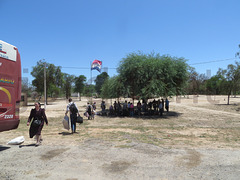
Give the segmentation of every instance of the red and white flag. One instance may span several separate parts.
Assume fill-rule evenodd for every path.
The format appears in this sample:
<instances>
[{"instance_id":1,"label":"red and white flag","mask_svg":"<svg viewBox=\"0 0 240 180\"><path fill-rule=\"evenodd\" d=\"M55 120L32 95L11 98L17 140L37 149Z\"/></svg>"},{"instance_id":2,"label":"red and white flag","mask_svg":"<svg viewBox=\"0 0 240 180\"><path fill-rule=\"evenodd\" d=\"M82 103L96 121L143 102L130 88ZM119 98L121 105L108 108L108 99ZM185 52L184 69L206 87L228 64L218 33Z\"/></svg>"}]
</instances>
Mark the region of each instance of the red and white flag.
<instances>
[{"instance_id":1,"label":"red and white flag","mask_svg":"<svg viewBox=\"0 0 240 180\"><path fill-rule=\"evenodd\" d=\"M94 70L95 69L99 71L100 73L101 71L102 65L102 61L98 60L94 60L91 65L91 70Z\"/></svg>"}]
</instances>

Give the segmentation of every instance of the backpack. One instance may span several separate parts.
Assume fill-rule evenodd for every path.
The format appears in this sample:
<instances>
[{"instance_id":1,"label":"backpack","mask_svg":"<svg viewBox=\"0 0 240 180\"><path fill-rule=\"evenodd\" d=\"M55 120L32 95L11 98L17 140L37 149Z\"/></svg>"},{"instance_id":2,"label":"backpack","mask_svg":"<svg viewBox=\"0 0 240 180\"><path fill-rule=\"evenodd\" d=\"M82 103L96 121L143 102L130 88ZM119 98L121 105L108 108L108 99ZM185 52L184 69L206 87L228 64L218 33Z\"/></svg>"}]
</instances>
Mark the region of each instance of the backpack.
<instances>
[{"instance_id":1,"label":"backpack","mask_svg":"<svg viewBox=\"0 0 240 180\"><path fill-rule=\"evenodd\" d=\"M78 112L78 111L74 103L72 103L69 108L71 113L73 114L77 114Z\"/></svg>"},{"instance_id":2,"label":"backpack","mask_svg":"<svg viewBox=\"0 0 240 180\"><path fill-rule=\"evenodd\" d=\"M91 112L91 106L89 104L88 108L88 112Z\"/></svg>"}]
</instances>

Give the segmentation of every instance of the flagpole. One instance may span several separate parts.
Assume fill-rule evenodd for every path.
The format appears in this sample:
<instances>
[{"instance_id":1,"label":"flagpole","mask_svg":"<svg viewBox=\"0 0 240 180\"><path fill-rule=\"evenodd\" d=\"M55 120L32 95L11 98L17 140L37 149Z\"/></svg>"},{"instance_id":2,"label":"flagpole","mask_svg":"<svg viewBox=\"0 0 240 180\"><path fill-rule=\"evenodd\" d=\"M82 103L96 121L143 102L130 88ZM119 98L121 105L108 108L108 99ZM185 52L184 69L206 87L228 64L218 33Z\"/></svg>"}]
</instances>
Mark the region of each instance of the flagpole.
<instances>
[{"instance_id":1,"label":"flagpole","mask_svg":"<svg viewBox=\"0 0 240 180\"><path fill-rule=\"evenodd\" d=\"M90 65L91 79L91 84L90 89L91 87L91 96L90 100L91 98L90 102L92 105L92 95L93 97L92 93L93 95L92 84L92 71L91 66L92 62L90 60Z\"/></svg>"}]
</instances>

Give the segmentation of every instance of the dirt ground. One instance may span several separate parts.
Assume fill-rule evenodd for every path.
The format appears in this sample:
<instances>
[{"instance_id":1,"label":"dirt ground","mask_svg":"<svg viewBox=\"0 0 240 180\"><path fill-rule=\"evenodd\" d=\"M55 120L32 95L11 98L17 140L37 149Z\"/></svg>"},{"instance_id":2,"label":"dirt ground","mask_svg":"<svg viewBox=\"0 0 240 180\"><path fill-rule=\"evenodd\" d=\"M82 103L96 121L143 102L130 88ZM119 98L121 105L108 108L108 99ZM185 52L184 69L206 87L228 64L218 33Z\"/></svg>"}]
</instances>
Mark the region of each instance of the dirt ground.
<instances>
[{"instance_id":1,"label":"dirt ground","mask_svg":"<svg viewBox=\"0 0 240 180\"><path fill-rule=\"evenodd\" d=\"M130 179L142 180L149 179L165 180L216 179L224 179L238 180L240 176L240 97L230 98L230 105L227 105L227 96L205 96L189 96L178 98L175 97L170 99L170 112L164 112L163 117L155 116L125 117L113 117L95 116L95 120L87 120L85 116L83 125L77 124L77 133L72 134L67 130L63 128L62 122L67 104L66 100L55 100L50 102L46 107L46 112L49 123L48 127L45 125L42 132L43 138L42 146L35 147L35 140L29 138L28 131L29 127L26 124L31 108L33 108L33 103L29 103L28 107L22 107L20 112L21 120L19 127L15 130L0 133L0 179L6 180L39 179L74 180L88 179L99 180L117 179L121 180ZM81 101L74 99L79 109L82 116L85 110L88 99L82 98ZM25 140L23 144L19 145L7 145L7 142L18 136L24 136ZM101 99L94 99L97 103L97 110L100 110ZM107 106L112 102L108 99Z\"/></svg>"}]
</instances>

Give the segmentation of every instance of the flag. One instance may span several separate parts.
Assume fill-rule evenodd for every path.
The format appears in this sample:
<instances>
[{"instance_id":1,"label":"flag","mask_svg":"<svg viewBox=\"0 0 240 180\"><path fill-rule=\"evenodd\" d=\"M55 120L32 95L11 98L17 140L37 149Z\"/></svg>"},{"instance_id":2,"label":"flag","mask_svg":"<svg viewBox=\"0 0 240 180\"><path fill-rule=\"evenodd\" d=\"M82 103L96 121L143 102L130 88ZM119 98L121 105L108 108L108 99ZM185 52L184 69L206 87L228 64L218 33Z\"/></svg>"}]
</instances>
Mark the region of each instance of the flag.
<instances>
[{"instance_id":1,"label":"flag","mask_svg":"<svg viewBox=\"0 0 240 180\"><path fill-rule=\"evenodd\" d=\"M102 62L103 61L95 60L94 60L91 65L91 70L92 70L96 69L97 71L101 72Z\"/></svg>"}]
</instances>

